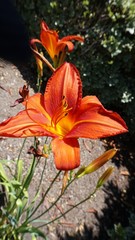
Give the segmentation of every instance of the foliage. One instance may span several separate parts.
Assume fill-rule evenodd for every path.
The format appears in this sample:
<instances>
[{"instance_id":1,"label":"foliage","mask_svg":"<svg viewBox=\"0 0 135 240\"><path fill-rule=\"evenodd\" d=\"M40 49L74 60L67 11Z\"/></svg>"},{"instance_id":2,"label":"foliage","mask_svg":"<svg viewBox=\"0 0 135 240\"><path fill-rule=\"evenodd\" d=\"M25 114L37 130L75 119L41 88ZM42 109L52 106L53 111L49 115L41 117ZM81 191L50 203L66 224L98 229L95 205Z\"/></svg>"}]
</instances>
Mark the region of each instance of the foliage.
<instances>
[{"instance_id":1,"label":"foliage","mask_svg":"<svg viewBox=\"0 0 135 240\"><path fill-rule=\"evenodd\" d=\"M108 234L111 240L117 240L115 239L122 240L131 240L135 238L135 215L132 213L131 212L129 219L129 225L130 226L124 227L119 223L114 225L114 229L108 230Z\"/></svg>"},{"instance_id":2,"label":"foliage","mask_svg":"<svg viewBox=\"0 0 135 240\"><path fill-rule=\"evenodd\" d=\"M37 191L35 195L33 200L29 203L29 195L28 191L32 180L35 169L35 158L33 161L30 167L29 168L28 174L24 177L23 176L24 169L23 168L23 160L19 159L18 160L15 164L16 166L16 170L14 174L13 174L9 164L4 161L1 161L0 166L0 185L3 186L3 192L5 196L3 197L5 197L3 205L0 210L0 239L6 240L10 239L21 240L26 233L30 233L34 237L31 239L36 239L37 235L43 238L44 239L46 239L44 234L38 229L30 224L28 224L25 226L20 227L22 220L21 218L23 217L27 219L30 215L32 212L34 204L38 197L39 193L39 191ZM9 178L8 174L10 173L6 170L9 170L11 175Z\"/></svg>"},{"instance_id":3,"label":"foliage","mask_svg":"<svg viewBox=\"0 0 135 240\"><path fill-rule=\"evenodd\" d=\"M84 46L76 45L76 49L73 54L69 57L70 61L75 62L77 66L82 74L82 77L85 94L90 94L88 93L96 94L105 105L121 112L127 123L132 134L134 131L134 124L135 120L134 116L135 108L135 103L134 99L135 93L135 72L134 68L135 62L135 23L134 19L135 13L135 4L133 0L125 1L127 0L103 0L99 1L79 0L55 1L39 0L41 1L33 0L14 0L24 19L30 34L30 38L34 37L39 37L39 33L40 31L39 26L41 19L44 19L53 30L55 25L61 36L79 33L86 38Z\"/></svg>"},{"instance_id":4,"label":"foliage","mask_svg":"<svg viewBox=\"0 0 135 240\"><path fill-rule=\"evenodd\" d=\"M12 163L12 169L7 161L3 160L0 161L0 186L2 190L0 192L0 198L1 202L0 207L0 240L22 240L26 238L26 234L30 234L32 240L36 240L39 236L43 239L47 240L46 235L39 229L59 219L76 207L90 199L96 192L107 180L113 171L113 167L109 167L99 178L92 193L89 193L87 197L83 197L80 201L63 212L54 218L46 219L40 219L41 216L48 217L46 215L51 209L56 207L56 205L70 185L75 181L78 180L78 174L81 170L82 174L84 170L80 169L76 174L71 174L66 186L63 185L62 190L50 205L43 211L39 214L38 209L43 205L47 195L51 190L53 185L56 187L59 181L56 181L60 175L61 171L59 171L56 173L54 178L48 186L46 192L41 194L41 186L45 169L47 166L47 159L44 160L44 164L40 178L36 181L38 181L38 188L33 190L34 194L31 200L30 194L31 186L34 176L37 167L40 162L41 156L36 157L34 156L32 162L28 168L26 174L24 174L24 164L22 159L20 159L21 153L24 146L26 140L25 139L21 149L17 160ZM100 156L96 161L99 168L109 160L115 154L113 148L111 150ZM44 151L48 154L50 153L50 149L44 144ZM97 170L97 168L94 168L95 160L90 163L91 168L93 168L93 172ZM13 166L15 166L15 170L13 173ZM36 228L35 223L39 224ZM99 163L102 158L102 164Z\"/></svg>"}]
</instances>

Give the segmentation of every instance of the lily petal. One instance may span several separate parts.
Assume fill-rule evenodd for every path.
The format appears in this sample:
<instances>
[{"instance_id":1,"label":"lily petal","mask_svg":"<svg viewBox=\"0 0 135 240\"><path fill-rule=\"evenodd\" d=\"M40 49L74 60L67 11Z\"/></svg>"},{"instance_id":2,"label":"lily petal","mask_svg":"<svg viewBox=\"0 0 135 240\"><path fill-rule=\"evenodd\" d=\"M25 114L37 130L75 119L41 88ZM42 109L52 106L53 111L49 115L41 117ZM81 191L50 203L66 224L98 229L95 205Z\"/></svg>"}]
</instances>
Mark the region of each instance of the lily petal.
<instances>
[{"instance_id":1,"label":"lily petal","mask_svg":"<svg viewBox=\"0 0 135 240\"><path fill-rule=\"evenodd\" d=\"M49 28L45 21L42 21L41 24L41 28L46 31L50 29Z\"/></svg>"},{"instance_id":2,"label":"lily petal","mask_svg":"<svg viewBox=\"0 0 135 240\"><path fill-rule=\"evenodd\" d=\"M16 137L21 137L21 138L25 137L38 136L42 136L47 135L45 136L50 136L50 135L47 131L37 124L31 120L25 110L21 112L14 117L12 117L8 119L0 124L0 136L9 137L18 138Z\"/></svg>"},{"instance_id":3,"label":"lily petal","mask_svg":"<svg viewBox=\"0 0 135 240\"><path fill-rule=\"evenodd\" d=\"M40 38L43 46L47 51L51 58L54 59L56 51L56 48L58 40L58 35L56 31L50 30L46 30L46 31L43 29L41 29L41 31Z\"/></svg>"},{"instance_id":4,"label":"lily petal","mask_svg":"<svg viewBox=\"0 0 135 240\"><path fill-rule=\"evenodd\" d=\"M51 119L47 112L45 111L44 102L44 96L42 94L38 93L36 94L32 95L34 96L29 97L29 99L26 104L26 106L27 112L29 116L34 122L39 123L40 121L40 124L47 124L51 123ZM30 109L31 111L31 112L29 111Z\"/></svg>"},{"instance_id":5,"label":"lily petal","mask_svg":"<svg viewBox=\"0 0 135 240\"><path fill-rule=\"evenodd\" d=\"M39 39L34 39L34 38L30 40L30 44L32 48L33 47L36 51L37 50L36 46L36 42L37 43L43 44L42 43Z\"/></svg>"},{"instance_id":6,"label":"lily petal","mask_svg":"<svg viewBox=\"0 0 135 240\"><path fill-rule=\"evenodd\" d=\"M62 170L71 170L78 167L80 164L80 151L79 144L77 140L78 139L61 139L57 138L52 141L52 150L54 154L55 164L57 169Z\"/></svg>"},{"instance_id":7,"label":"lily petal","mask_svg":"<svg viewBox=\"0 0 135 240\"><path fill-rule=\"evenodd\" d=\"M81 81L80 76L75 66L71 64L66 62L57 69L49 80L46 87L45 96L44 94L45 102L45 108L47 112L48 112L50 116L53 116L57 108L61 102L64 96L66 100L68 105L68 108L72 108L72 112L80 105L82 96L82 85Z\"/></svg>"},{"instance_id":8,"label":"lily petal","mask_svg":"<svg viewBox=\"0 0 135 240\"><path fill-rule=\"evenodd\" d=\"M42 44L41 41L40 41L37 39L31 39L30 43L31 47L36 59L37 67L39 76L42 77L43 75L43 63L39 57L35 54L35 52L42 55L44 54L38 52L38 47L37 49L36 43L38 43Z\"/></svg>"},{"instance_id":9,"label":"lily petal","mask_svg":"<svg viewBox=\"0 0 135 240\"><path fill-rule=\"evenodd\" d=\"M72 35L68 35L70 36L66 36L61 39L61 41L68 41L75 40L79 41L84 42L84 38L80 37L82 36Z\"/></svg>"},{"instance_id":10,"label":"lily petal","mask_svg":"<svg viewBox=\"0 0 135 240\"><path fill-rule=\"evenodd\" d=\"M60 51L64 51L62 50L67 46L69 52L73 51L74 47L74 45L71 41L71 40L75 40L79 41L84 42L84 40L81 36L71 35L72 36L68 36L64 37L58 41L56 49L56 54L58 55Z\"/></svg>"},{"instance_id":11,"label":"lily petal","mask_svg":"<svg viewBox=\"0 0 135 240\"><path fill-rule=\"evenodd\" d=\"M57 55L58 55L60 51L61 53L66 46L67 46L69 52L71 52L74 48L74 44L72 42L68 41L62 41L60 40L57 45L56 50Z\"/></svg>"},{"instance_id":12,"label":"lily petal","mask_svg":"<svg viewBox=\"0 0 135 240\"><path fill-rule=\"evenodd\" d=\"M111 136L122 133L127 132L127 127L124 121L120 116L120 115L114 112L106 110L95 96L91 96L83 99L79 110L77 114L76 121L72 129L67 135L66 137L70 138L73 137L77 138L80 137L89 138L93 138L93 139Z\"/></svg>"}]
</instances>

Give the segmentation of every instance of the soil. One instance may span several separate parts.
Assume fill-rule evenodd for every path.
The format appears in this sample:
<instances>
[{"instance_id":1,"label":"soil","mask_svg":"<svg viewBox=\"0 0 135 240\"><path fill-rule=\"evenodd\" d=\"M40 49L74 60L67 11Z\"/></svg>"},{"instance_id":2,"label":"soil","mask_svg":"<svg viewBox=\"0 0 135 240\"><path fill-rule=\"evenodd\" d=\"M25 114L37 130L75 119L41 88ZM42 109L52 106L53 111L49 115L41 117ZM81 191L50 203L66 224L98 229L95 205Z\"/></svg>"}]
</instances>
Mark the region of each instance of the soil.
<instances>
[{"instance_id":1,"label":"soil","mask_svg":"<svg viewBox=\"0 0 135 240\"><path fill-rule=\"evenodd\" d=\"M135 209L135 192L134 190L135 180L134 144L128 133L122 136L116 136L112 138L99 140L80 139L81 155L81 165L86 165L99 156L107 149L113 147L117 147L119 150L115 158L104 166L94 173L83 177L74 182L66 192L62 198L57 204L53 210L41 218L44 219L52 219L67 210L68 208L89 195L93 190L98 179L108 166L113 165L115 170L107 182L92 198L92 199L79 206L57 221L43 228L42 231L47 234L47 239L52 240L94 240L98 239L105 240L110 239L108 231L114 228L114 224L121 223L123 227L127 227L129 223L130 212L134 213ZM28 66L16 66L10 63L0 60L0 122L17 114L23 107L20 103L15 107L10 107L14 104L15 100L19 98L18 91L20 87L27 83L30 88L30 94L34 93L34 87L36 82L36 78ZM0 160L5 159L14 171L17 157L23 141L23 139L0 138ZM52 154L50 154L44 174L44 175L39 198L42 197L45 191L57 172L55 168ZM43 212L57 196L61 191L63 172L59 177L54 186L38 211L37 215ZM38 187L38 184L44 164L44 158L41 158L36 170L29 192L30 201ZM33 145L33 138L28 138L21 156L24 161L24 174L26 173L31 162L32 156L27 153L31 145ZM48 139L48 145L52 139ZM42 144L43 139L40 138L41 144Z\"/></svg>"}]
</instances>

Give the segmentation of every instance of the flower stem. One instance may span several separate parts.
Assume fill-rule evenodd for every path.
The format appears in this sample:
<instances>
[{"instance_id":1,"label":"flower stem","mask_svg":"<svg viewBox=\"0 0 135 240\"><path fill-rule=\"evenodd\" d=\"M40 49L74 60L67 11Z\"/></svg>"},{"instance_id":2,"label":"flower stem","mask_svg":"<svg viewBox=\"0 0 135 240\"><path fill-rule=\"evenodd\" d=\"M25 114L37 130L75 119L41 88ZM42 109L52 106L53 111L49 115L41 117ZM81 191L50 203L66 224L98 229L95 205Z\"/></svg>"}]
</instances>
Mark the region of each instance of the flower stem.
<instances>
[{"instance_id":1,"label":"flower stem","mask_svg":"<svg viewBox=\"0 0 135 240\"><path fill-rule=\"evenodd\" d=\"M39 218L49 211L52 207L56 205L56 204L63 195L68 187L72 184L70 183L73 183L74 180L77 180L75 178L69 182L65 188L64 191L61 192L61 193L57 198L52 204L49 208L47 208L44 212L37 216L33 219L30 220L29 223L34 221L35 220Z\"/></svg>"},{"instance_id":2,"label":"flower stem","mask_svg":"<svg viewBox=\"0 0 135 240\"><path fill-rule=\"evenodd\" d=\"M22 144L22 146L19 153L17 160L19 160L23 149L27 138L25 138Z\"/></svg>"},{"instance_id":3,"label":"flower stem","mask_svg":"<svg viewBox=\"0 0 135 240\"><path fill-rule=\"evenodd\" d=\"M17 173L19 161L22 151L26 142L26 137L23 141L19 154L17 159L17 163L15 172L15 176L17 176Z\"/></svg>"},{"instance_id":4,"label":"flower stem","mask_svg":"<svg viewBox=\"0 0 135 240\"><path fill-rule=\"evenodd\" d=\"M97 189L98 188L94 189L94 191L87 197L73 206L63 213L59 215L59 216L52 220L37 227L39 228L43 227L54 222L62 217L63 217L72 210L80 205L88 200L96 193Z\"/></svg>"},{"instance_id":5,"label":"flower stem","mask_svg":"<svg viewBox=\"0 0 135 240\"><path fill-rule=\"evenodd\" d=\"M61 169L56 175L49 186L42 198L39 203L33 211L26 220L23 224L25 224L27 221L28 223L28 221L34 214L44 201L44 200L46 196L50 190L53 184L58 177L61 172ZM34 219L34 220L38 218L39 217L40 217L40 215L42 215L41 213L37 218L36 216ZM29 223L33 221L33 219L29 221Z\"/></svg>"},{"instance_id":6,"label":"flower stem","mask_svg":"<svg viewBox=\"0 0 135 240\"><path fill-rule=\"evenodd\" d=\"M33 48L32 49L32 50L37 57L42 61L44 62L42 63L44 63L49 67L52 72L56 71L55 70L55 68L53 68L53 67L50 63L43 55L39 53Z\"/></svg>"}]
</instances>

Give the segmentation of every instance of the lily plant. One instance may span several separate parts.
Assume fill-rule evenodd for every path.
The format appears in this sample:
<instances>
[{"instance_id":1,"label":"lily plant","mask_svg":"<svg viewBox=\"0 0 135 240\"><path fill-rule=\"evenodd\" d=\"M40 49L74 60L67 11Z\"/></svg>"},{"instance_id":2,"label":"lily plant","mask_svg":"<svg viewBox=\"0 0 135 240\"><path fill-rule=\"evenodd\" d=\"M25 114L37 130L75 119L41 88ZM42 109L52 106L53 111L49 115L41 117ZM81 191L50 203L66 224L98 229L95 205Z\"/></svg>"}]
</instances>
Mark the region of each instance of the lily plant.
<instances>
[{"instance_id":1,"label":"lily plant","mask_svg":"<svg viewBox=\"0 0 135 240\"><path fill-rule=\"evenodd\" d=\"M57 169L68 171L77 168L80 164L80 151L78 138L84 138L97 139L115 135L127 132L127 127L123 119L117 113L105 109L96 96L90 96L82 97L82 84L79 73L75 66L73 64L65 62L65 63L55 70L52 76L48 81L44 95L40 93L35 94L27 99L25 102L25 110L21 111L15 116L8 119L0 124L0 136L18 138L24 138L36 136L48 136L53 138L51 145L54 156L55 164Z\"/></svg>"}]
</instances>

